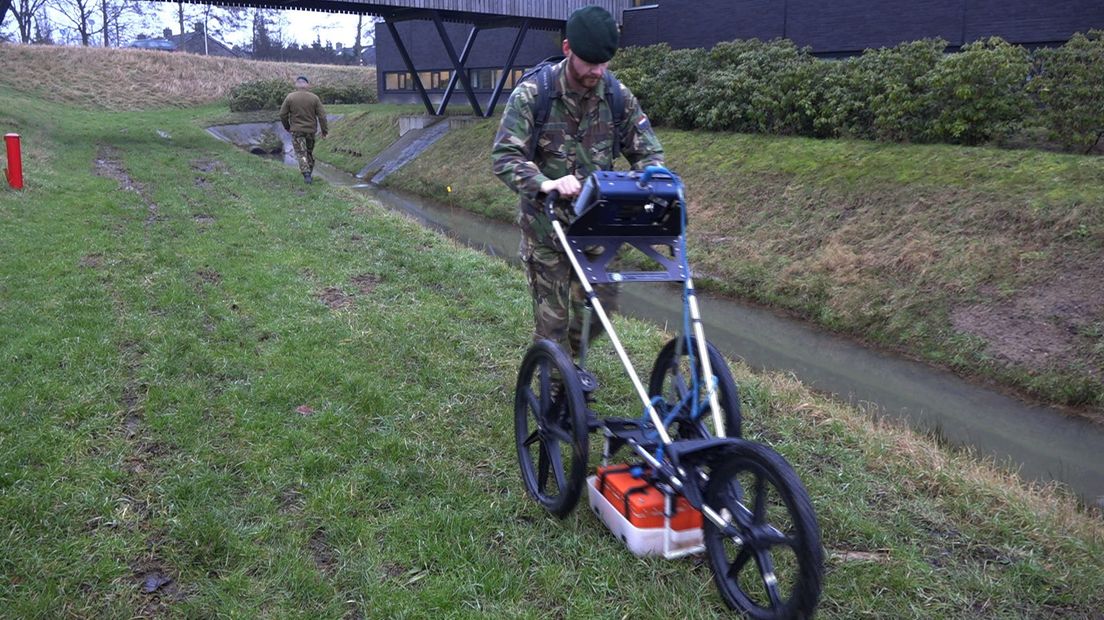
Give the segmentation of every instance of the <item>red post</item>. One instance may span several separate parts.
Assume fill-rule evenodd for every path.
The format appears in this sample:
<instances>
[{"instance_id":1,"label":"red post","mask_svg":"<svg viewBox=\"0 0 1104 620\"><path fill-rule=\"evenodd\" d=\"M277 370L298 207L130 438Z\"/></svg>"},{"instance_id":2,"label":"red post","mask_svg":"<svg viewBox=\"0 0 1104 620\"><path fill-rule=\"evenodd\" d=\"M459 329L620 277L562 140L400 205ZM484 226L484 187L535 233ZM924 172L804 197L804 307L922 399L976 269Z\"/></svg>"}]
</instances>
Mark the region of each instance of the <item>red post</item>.
<instances>
[{"instance_id":1,"label":"red post","mask_svg":"<svg viewBox=\"0 0 1104 620\"><path fill-rule=\"evenodd\" d=\"M21 157L20 140L20 134L10 133L5 135L5 142L6 146L8 167L6 171L9 185L13 188L18 190L23 189L23 177Z\"/></svg>"}]
</instances>

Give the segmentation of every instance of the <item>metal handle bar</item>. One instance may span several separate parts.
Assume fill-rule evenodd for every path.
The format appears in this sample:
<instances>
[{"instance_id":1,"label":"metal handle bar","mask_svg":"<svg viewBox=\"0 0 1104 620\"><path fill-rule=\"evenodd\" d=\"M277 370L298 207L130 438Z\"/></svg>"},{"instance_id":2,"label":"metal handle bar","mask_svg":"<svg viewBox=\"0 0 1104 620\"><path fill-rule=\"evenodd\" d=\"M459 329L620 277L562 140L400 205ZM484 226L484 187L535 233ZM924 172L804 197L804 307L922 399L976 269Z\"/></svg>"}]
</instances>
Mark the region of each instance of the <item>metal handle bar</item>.
<instances>
[{"instance_id":1,"label":"metal handle bar","mask_svg":"<svg viewBox=\"0 0 1104 620\"><path fill-rule=\"evenodd\" d=\"M646 186L653 176L662 175L672 179L676 178L676 175L665 167L656 165L644 167L644 172L639 181L640 186Z\"/></svg>"},{"instance_id":2,"label":"metal handle bar","mask_svg":"<svg viewBox=\"0 0 1104 620\"><path fill-rule=\"evenodd\" d=\"M553 190L546 195L545 204L546 212L550 219L555 219L554 208L554 203L560 198L560 194L558 190Z\"/></svg>"}]
</instances>

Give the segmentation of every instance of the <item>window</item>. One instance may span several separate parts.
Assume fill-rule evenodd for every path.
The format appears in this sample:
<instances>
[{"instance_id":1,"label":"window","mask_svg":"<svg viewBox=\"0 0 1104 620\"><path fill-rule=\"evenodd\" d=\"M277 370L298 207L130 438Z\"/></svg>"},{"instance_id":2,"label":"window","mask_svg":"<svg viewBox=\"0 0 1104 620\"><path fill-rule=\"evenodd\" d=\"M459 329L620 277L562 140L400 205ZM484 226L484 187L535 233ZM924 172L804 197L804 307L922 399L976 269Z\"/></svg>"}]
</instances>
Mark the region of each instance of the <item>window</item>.
<instances>
[{"instance_id":1,"label":"window","mask_svg":"<svg viewBox=\"0 0 1104 620\"><path fill-rule=\"evenodd\" d=\"M481 90L490 91L495 88L502 74L502 69L488 69L469 69L468 72L470 82L473 90ZM508 90L512 89L514 85L520 78L524 71L523 69L513 69L504 84L504 89Z\"/></svg>"},{"instance_id":2,"label":"window","mask_svg":"<svg viewBox=\"0 0 1104 620\"><path fill-rule=\"evenodd\" d=\"M489 69L474 69L469 71L469 78L472 88L476 90L488 90L493 89L495 84L497 75L502 72Z\"/></svg>"},{"instance_id":3,"label":"window","mask_svg":"<svg viewBox=\"0 0 1104 620\"><path fill-rule=\"evenodd\" d=\"M493 90L502 74L502 69L469 69L468 74L473 90L482 90L489 91ZM414 91L415 86L411 73L403 71L384 72L384 89L391 92ZM419 71L418 76L427 91L442 91L446 89L453 72L449 70ZM524 69L513 69L508 76L504 86L504 90L511 90L524 73Z\"/></svg>"},{"instance_id":4,"label":"window","mask_svg":"<svg viewBox=\"0 0 1104 620\"><path fill-rule=\"evenodd\" d=\"M439 71L423 71L417 73L423 87L427 90L442 90L446 88L453 72L446 70ZM409 72L386 72L384 86L386 91L412 91L416 89L412 76Z\"/></svg>"},{"instance_id":5,"label":"window","mask_svg":"<svg viewBox=\"0 0 1104 620\"><path fill-rule=\"evenodd\" d=\"M443 71L421 71L418 74L423 86L427 90L443 90L446 88L452 72L445 70Z\"/></svg>"},{"instance_id":6,"label":"window","mask_svg":"<svg viewBox=\"0 0 1104 620\"><path fill-rule=\"evenodd\" d=\"M385 90L392 91L408 91L414 89L410 74L406 72L387 72L385 75Z\"/></svg>"},{"instance_id":7,"label":"window","mask_svg":"<svg viewBox=\"0 0 1104 620\"><path fill-rule=\"evenodd\" d=\"M507 81L507 87L512 88L519 81L524 73L524 69L514 69L511 74L511 75Z\"/></svg>"}]
</instances>

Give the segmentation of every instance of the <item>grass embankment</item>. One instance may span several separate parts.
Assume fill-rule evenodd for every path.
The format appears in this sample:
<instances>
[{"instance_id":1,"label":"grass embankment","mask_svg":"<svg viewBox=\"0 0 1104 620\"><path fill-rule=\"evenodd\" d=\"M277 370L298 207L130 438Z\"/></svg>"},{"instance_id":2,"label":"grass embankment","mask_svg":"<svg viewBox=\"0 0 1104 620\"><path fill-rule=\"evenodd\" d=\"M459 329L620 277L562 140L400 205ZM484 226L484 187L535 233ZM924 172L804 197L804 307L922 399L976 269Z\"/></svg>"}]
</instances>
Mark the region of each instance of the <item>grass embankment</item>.
<instances>
[{"instance_id":1,"label":"grass embankment","mask_svg":"<svg viewBox=\"0 0 1104 620\"><path fill-rule=\"evenodd\" d=\"M153 106L186 107L221 101L238 84L258 80L287 79L290 92L292 80L299 75L308 75L313 84L359 83L375 87L375 68L258 61L199 56L190 54L143 50L0 44L0 85L35 94L45 100L67 103L87 109L136 110Z\"/></svg>"},{"instance_id":2,"label":"grass embankment","mask_svg":"<svg viewBox=\"0 0 1104 620\"><path fill-rule=\"evenodd\" d=\"M685 178L689 199L689 248L692 263L713 289L792 312L833 330L952 369L967 376L993 380L1046 402L1076 406L1095 420L1104 415L1104 158L1026 151L782 138L717 133L659 130L671 167ZM386 179L385 184L441 200L451 185L451 203L500 219L513 219L516 199L490 172L489 151L497 121L490 120L452 131L417 160Z\"/></svg>"},{"instance_id":3,"label":"grass embankment","mask_svg":"<svg viewBox=\"0 0 1104 620\"><path fill-rule=\"evenodd\" d=\"M52 104L0 88L0 124L24 134L28 189L0 194L0 420L0 614L12 617L128 617L140 615L271 617L717 617L725 614L700 561L634 560L585 509L562 521L547 517L524 495L516 472L511 415L513 378L528 337L531 310L521 273L389 214L361 196L321 183L304 187L293 170L233 150L206 135L198 124L221 113L216 107L107 114ZM750 437L770 442L794 464L814 499L829 556L822 617L1094 617L1104 605L1104 527L1064 493L1026 489L1016 480L904 430L876 425L863 414L815 396L782 375L757 376L737 365ZM630 392L607 347L593 352L605 413ZM618 318L618 331L637 358L653 354L665 337L653 328Z\"/></svg>"},{"instance_id":4,"label":"grass embankment","mask_svg":"<svg viewBox=\"0 0 1104 620\"><path fill-rule=\"evenodd\" d=\"M398 118L403 115L417 114L424 112L424 107L418 106L376 104L367 109L363 106L358 106L343 117L339 126L335 124L332 132L328 138L317 143L315 153L318 158L349 172L356 174L377 155L383 151L398 138Z\"/></svg>"}]
</instances>

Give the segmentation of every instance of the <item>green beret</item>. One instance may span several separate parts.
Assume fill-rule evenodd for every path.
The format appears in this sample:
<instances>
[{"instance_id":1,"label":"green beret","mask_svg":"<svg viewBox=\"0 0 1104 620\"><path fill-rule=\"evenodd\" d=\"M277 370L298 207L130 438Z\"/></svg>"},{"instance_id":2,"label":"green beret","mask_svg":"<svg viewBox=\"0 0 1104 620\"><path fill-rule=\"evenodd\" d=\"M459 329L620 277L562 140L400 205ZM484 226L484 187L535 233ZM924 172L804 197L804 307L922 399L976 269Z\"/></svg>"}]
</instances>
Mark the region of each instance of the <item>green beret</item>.
<instances>
[{"instance_id":1,"label":"green beret","mask_svg":"<svg viewBox=\"0 0 1104 620\"><path fill-rule=\"evenodd\" d=\"M619 41L619 31L615 21L608 11L598 6L587 6L573 12L567 21L566 28L567 39L572 52L586 62L594 64L605 63L612 59L617 50Z\"/></svg>"}]
</instances>

